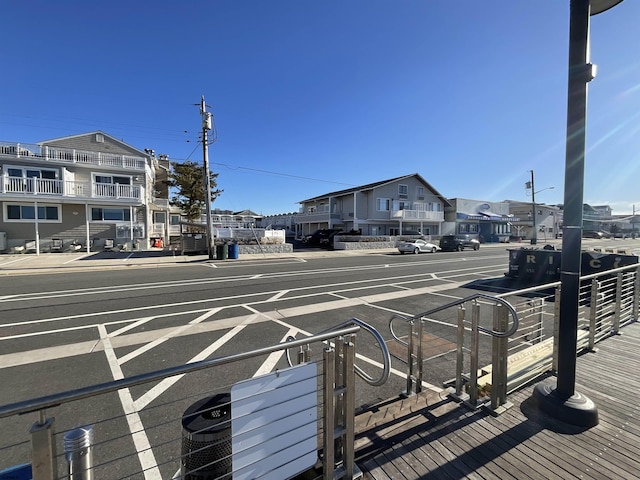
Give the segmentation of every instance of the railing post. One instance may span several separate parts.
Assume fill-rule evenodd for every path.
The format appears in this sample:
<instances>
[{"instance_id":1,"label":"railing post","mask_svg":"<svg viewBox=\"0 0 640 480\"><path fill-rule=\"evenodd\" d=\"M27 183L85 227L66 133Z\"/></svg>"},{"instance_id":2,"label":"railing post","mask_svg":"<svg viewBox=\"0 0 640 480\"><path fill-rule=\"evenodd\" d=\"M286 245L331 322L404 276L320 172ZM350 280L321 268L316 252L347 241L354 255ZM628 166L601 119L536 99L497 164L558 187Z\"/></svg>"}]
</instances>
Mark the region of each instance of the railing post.
<instances>
[{"instance_id":1,"label":"railing post","mask_svg":"<svg viewBox=\"0 0 640 480\"><path fill-rule=\"evenodd\" d=\"M459 307L457 318L457 338L456 361L455 388L456 396L460 397L462 395L463 383L462 379L464 363L464 323L466 310L463 305Z\"/></svg>"},{"instance_id":2,"label":"railing post","mask_svg":"<svg viewBox=\"0 0 640 480\"><path fill-rule=\"evenodd\" d=\"M632 313L633 317L633 321L638 321L638 317L640 289L640 266L635 272L634 281L633 296Z\"/></svg>"},{"instance_id":3,"label":"railing post","mask_svg":"<svg viewBox=\"0 0 640 480\"><path fill-rule=\"evenodd\" d=\"M56 449L54 435L54 428L55 418L47 418L44 410L39 410L40 419L31 427L32 461L32 480L53 480L57 478Z\"/></svg>"},{"instance_id":4,"label":"railing post","mask_svg":"<svg viewBox=\"0 0 640 480\"><path fill-rule=\"evenodd\" d=\"M415 319L412 319L408 322L409 326L409 330L407 352L407 369L406 390L405 394L408 398L416 393L414 387L416 377L415 374L416 365L415 342Z\"/></svg>"},{"instance_id":5,"label":"railing post","mask_svg":"<svg viewBox=\"0 0 640 480\"><path fill-rule=\"evenodd\" d=\"M491 400L491 408L495 413L502 406L507 403L507 381L508 341L508 337L503 337L493 336L492 341L492 377ZM502 305L496 304L493 310L493 330L496 332L506 332L508 322L507 311Z\"/></svg>"},{"instance_id":6,"label":"railing post","mask_svg":"<svg viewBox=\"0 0 640 480\"><path fill-rule=\"evenodd\" d=\"M472 336L471 341L470 364L469 393L469 402L474 409L477 405L478 397L478 383L477 385L479 362L479 347L480 333L478 328L479 326L479 311L480 307L477 301L474 299L472 307L472 315L471 328Z\"/></svg>"},{"instance_id":7,"label":"railing post","mask_svg":"<svg viewBox=\"0 0 640 480\"><path fill-rule=\"evenodd\" d=\"M72 430L65 434L64 439L65 456L68 463L68 474L70 480L93 480L93 425Z\"/></svg>"},{"instance_id":8,"label":"railing post","mask_svg":"<svg viewBox=\"0 0 640 480\"><path fill-rule=\"evenodd\" d=\"M343 466L345 470L345 478L350 480L354 478L355 468L355 374L354 366L355 360L355 345L356 335L354 334L348 337L344 344L344 359L343 364L344 372L343 376L346 379L343 405L344 409L344 432L342 444L343 444Z\"/></svg>"},{"instance_id":9,"label":"railing post","mask_svg":"<svg viewBox=\"0 0 640 480\"><path fill-rule=\"evenodd\" d=\"M418 321L417 344L416 366L417 374L415 380L415 394L422 392L423 374L423 365L422 342L424 330L424 318L421 317Z\"/></svg>"},{"instance_id":10,"label":"railing post","mask_svg":"<svg viewBox=\"0 0 640 480\"><path fill-rule=\"evenodd\" d=\"M617 274L616 283L615 308L614 320L613 327L613 334L618 334L620 329L620 321L621 313L622 297L623 275L624 273L620 272Z\"/></svg>"},{"instance_id":11,"label":"railing post","mask_svg":"<svg viewBox=\"0 0 640 480\"><path fill-rule=\"evenodd\" d=\"M595 336L597 323L598 291L598 281L594 278L591 282L590 298L589 333L589 342L588 347L592 352L595 348Z\"/></svg>"},{"instance_id":12,"label":"railing post","mask_svg":"<svg viewBox=\"0 0 640 480\"><path fill-rule=\"evenodd\" d=\"M323 448L324 452L323 465L324 480L333 480L334 475L335 461L334 441L335 437L335 398L334 394L335 382L335 349L329 345L324 348L323 355L324 383L324 425Z\"/></svg>"},{"instance_id":13,"label":"railing post","mask_svg":"<svg viewBox=\"0 0 640 480\"><path fill-rule=\"evenodd\" d=\"M554 311L553 334L553 343L552 366L552 371L555 373L558 369L559 340L559 330L560 308L560 299L562 294L561 290L561 286L557 286L555 290L554 301Z\"/></svg>"}]
</instances>

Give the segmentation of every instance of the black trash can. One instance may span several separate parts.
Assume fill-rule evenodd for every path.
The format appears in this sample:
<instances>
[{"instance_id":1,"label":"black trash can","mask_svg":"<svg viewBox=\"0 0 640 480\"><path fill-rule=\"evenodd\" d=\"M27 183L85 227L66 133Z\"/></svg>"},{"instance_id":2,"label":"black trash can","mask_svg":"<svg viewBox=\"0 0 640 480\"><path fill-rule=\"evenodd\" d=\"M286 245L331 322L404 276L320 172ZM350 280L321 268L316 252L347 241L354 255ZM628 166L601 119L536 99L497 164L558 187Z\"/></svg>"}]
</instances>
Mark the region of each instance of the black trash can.
<instances>
[{"instance_id":1,"label":"black trash can","mask_svg":"<svg viewBox=\"0 0 640 480\"><path fill-rule=\"evenodd\" d=\"M223 393L214 396L205 398L191 405L184 413L182 419L183 432L182 445L181 480L205 480L231 474L232 470L232 449L230 393Z\"/></svg>"}]
</instances>

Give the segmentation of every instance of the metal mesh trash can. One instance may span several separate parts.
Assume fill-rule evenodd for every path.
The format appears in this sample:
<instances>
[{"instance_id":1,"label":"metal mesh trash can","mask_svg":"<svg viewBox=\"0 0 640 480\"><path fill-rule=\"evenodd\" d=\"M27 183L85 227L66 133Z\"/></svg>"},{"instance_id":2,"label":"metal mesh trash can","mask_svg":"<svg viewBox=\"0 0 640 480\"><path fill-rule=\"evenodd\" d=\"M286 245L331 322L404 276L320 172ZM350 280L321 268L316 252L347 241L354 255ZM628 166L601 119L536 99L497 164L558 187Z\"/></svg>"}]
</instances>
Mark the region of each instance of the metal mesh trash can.
<instances>
[{"instance_id":1,"label":"metal mesh trash can","mask_svg":"<svg viewBox=\"0 0 640 480\"><path fill-rule=\"evenodd\" d=\"M231 407L230 400L230 393L223 393L214 396L205 398L191 405L184 413L182 420L183 429L181 470L182 480L206 480L232 473Z\"/></svg>"}]
</instances>

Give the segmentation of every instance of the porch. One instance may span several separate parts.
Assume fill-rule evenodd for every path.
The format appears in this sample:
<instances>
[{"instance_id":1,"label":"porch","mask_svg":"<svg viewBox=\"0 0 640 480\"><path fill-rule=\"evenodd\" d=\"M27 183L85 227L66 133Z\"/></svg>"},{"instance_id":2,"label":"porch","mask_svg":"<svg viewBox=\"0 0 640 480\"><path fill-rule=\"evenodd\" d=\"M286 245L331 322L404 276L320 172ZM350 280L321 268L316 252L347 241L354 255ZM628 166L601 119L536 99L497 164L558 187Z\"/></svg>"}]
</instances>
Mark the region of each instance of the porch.
<instances>
[{"instance_id":1,"label":"porch","mask_svg":"<svg viewBox=\"0 0 640 480\"><path fill-rule=\"evenodd\" d=\"M65 198L71 198L79 200L97 199L137 201L141 201L144 197L144 187L140 185L75 181L39 178L13 177L5 174L1 177L0 186L0 196L46 197L48 201Z\"/></svg>"},{"instance_id":2,"label":"porch","mask_svg":"<svg viewBox=\"0 0 640 480\"><path fill-rule=\"evenodd\" d=\"M0 156L5 158L22 159L20 160L43 162L58 164L69 164L92 167L97 166L127 170L144 171L146 163L145 158L127 155L87 151L32 144L5 142L0 142Z\"/></svg>"}]
</instances>

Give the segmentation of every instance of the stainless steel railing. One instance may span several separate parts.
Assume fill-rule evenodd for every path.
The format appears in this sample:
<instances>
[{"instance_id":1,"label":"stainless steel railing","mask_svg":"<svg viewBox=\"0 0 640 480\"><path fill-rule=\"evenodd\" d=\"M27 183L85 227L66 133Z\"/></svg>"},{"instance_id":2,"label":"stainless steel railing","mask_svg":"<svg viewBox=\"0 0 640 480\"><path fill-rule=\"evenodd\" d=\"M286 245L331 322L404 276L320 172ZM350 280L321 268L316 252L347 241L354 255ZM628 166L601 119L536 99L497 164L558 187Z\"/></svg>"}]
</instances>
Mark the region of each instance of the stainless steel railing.
<instances>
[{"instance_id":1,"label":"stainless steel railing","mask_svg":"<svg viewBox=\"0 0 640 480\"><path fill-rule=\"evenodd\" d=\"M356 469L354 461L355 370L354 366L356 334L361 331L361 326L352 323L317 335L233 355L205 360L37 398L0 406L0 419L22 415L37 413L38 419L31 429L32 478L36 480L110 478L170 478L165 474L161 474L159 467L168 468L182 457L173 453L166 455L164 463L155 463L150 444L146 449L138 450L143 442L137 441L146 429L164 429L179 422L180 418L169 405L150 407L170 412L169 418L147 413L148 421L158 421L157 425L144 425L141 416L144 412L132 411L118 417L98 420L68 414L74 411L71 403L85 400L100 405L106 395L146 385L178 376L209 372L209 376L195 382L199 385L222 367L298 347L306 348L310 344L319 343L323 345L322 361L317 362L320 382L313 381L314 392L304 392L304 396L315 395L319 398L318 407L322 415L317 424L317 445L322 448L322 479L351 478ZM49 409L61 409L67 413L66 419L61 417L57 422L68 425L79 421L81 425L96 424L81 431L77 425L65 435L65 458L67 462L67 473L61 475L56 444L61 443L55 431L56 420L46 415ZM137 452L121 458L111 458L112 443L120 445L129 434L133 437ZM122 432L123 419L133 415L138 417L133 422L135 428L129 433ZM180 440L162 436L160 444L155 447L165 451ZM194 392L184 392L188 398L178 399L179 403L194 397ZM140 463L137 471L133 468L136 456ZM89 409L92 415L100 413L100 409ZM216 390L232 387L219 385ZM279 443L287 436L280 434ZM119 431L112 423L120 423ZM21 449L25 442L21 441L17 444ZM100 458L95 462L93 453ZM278 455L272 458L277 461Z\"/></svg>"},{"instance_id":2,"label":"stainless steel railing","mask_svg":"<svg viewBox=\"0 0 640 480\"><path fill-rule=\"evenodd\" d=\"M391 368L391 356L387 345L383 337L375 328L363 321L356 318L353 318L347 321L321 333L325 333L334 329L345 328L349 326L358 326L373 336L381 350L383 362L382 372L378 378L372 377L357 365L354 365L355 374L357 375L367 383L373 386L380 386L386 383L389 377ZM297 359L298 363L308 360L308 346L300 347ZM286 350L287 360L291 367L293 364L289 349ZM285 339L289 342L294 341L296 337L290 336Z\"/></svg>"}]
</instances>

